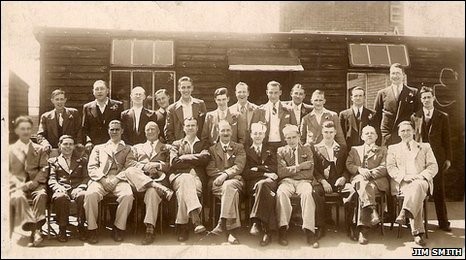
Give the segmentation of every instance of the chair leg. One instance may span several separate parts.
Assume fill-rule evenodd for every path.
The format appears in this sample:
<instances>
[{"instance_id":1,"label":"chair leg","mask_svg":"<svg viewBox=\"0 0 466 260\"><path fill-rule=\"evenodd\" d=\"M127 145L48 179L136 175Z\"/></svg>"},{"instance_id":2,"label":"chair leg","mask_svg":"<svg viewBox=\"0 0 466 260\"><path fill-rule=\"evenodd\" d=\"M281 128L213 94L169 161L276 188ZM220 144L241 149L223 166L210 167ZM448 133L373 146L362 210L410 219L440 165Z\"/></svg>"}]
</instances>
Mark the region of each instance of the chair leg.
<instances>
[{"instance_id":1,"label":"chair leg","mask_svg":"<svg viewBox=\"0 0 466 260\"><path fill-rule=\"evenodd\" d=\"M47 228L48 236L47 234L48 239L51 239L51 207L52 207L50 204L47 210Z\"/></svg>"},{"instance_id":2,"label":"chair leg","mask_svg":"<svg viewBox=\"0 0 466 260\"><path fill-rule=\"evenodd\" d=\"M339 203L336 203L335 205L336 215L336 219L335 228L338 232L339 227L340 217L339 207Z\"/></svg>"},{"instance_id":3,"label":"chair leg","mask_svg":"<svg viewBox=\"0 0 466 260\"><path fill-rule=\"evenodd\" d=\"M427 208L427 198L426 198L423 203L424 222L425 234L425 236L428 240L428 225Z\"/></svg>"},{"instance_id":4,"label":"chair leg","mask_svg":"<svg viewBox=\"0 0 466 260\"><path fill-rule=\"evenodd\" d=\"M381 197L381 203L380 207L381 211L380 209L381 215L380 213L381 217L381 233L383 237L384 233L384 218L385 202L385 195L384 193Z\"/></svg>"}]
</instances>

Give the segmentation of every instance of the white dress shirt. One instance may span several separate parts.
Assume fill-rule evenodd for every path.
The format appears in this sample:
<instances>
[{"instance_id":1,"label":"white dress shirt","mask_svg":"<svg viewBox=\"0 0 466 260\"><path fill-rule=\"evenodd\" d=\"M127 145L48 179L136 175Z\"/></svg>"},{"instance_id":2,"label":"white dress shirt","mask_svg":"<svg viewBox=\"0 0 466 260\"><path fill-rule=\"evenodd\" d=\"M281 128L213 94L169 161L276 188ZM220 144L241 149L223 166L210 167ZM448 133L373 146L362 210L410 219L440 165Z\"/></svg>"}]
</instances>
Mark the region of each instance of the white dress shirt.
<instances>
[{"instance_id":1,"label":"white dress shirt","mask_svg":"<svg viewBox=\"0 0 466 260\"><path fill-rule=\"evenodd\" d=\"M107 98L103 105L101 106L97 100L96 99L96 103L101 113L103 114L107 105L108 105L109 100L108 97Z\"/></svg>"},{"instance_id":2,"label":"white dress shirt","mask_svg":"<svg viewBox=\"0 0 466 260\"><path fill-rule=\"evenodd\" d=\"M280 119L278 113L279 106L278 102L275 103L275 107L277 112L276 114L273 113L273 109L274 105L269 100L268 105L268 110L270 118L270 125L269 138L268 142L279 142L281 141L280 130L281 132L280 125Z\"/></svg>"},{"instance_id":3,"label":"white dress shirt","mask_svg":"<svg viewBox=\"0 0 466 260\"><path fill-rule=\"evenodd\" d=\"M191 96L189 103L185 103L181 98L180 100L181 106L182 104L183 115L184 119L191 118L193 117L193 110L192 112L193 100Z\"/></svg>"},{"instance_id":4,"label":"white dress shirt","mask_svg":"<svg viewBox=\"0 0 466 260\"><path fill-rule=\"evenodd\" d=\"M139 129L139 125L142 109L143 107L142 106L138 108L134 107L132 108L135 116L135 122L136 126L135 128L138 133Z\"/></svg>"},{"instance_id":5,"label":"white dress shirt","mask_svg":"<svg viewBox=\"0 0 466 260\"><path fill-rule=\"evenodd\" d=\"M424 117L426 119L430 120L432 116L434 109L435 108L427 109L423 107Z\"/></svg>"},{"instance_id":6,"label":"white dress shirt","mask_svg":"<svg viewBox=\"0 0 466 260\"><path fill-rule=\"evenodd\" d=\"M354 106L352 108L355 118L357 118L359 120L361 118L362 114L363 106L362 106L359 108L358 108ZM359 118L357 117L358 113L359 110Z\"/></svg>"},{"instance_id":7,"label":"white dress shirt","mask_svg":"<svg viewBox=\"0 0 466 260\"><path fill-rule=\"evenodd\" d=\"M297 125L299 126L301 121L301 111L302 103L298 105L297 106L294 102L292 105L294 114L295 114L295 117L297 121Z\"/></svg>"},{"instance_id":8,"label":"white dress shirt","mask_svg":"<svg viewBox=\"0 0 466 260\"><path fill-rule=\"evenodd\" d=\"M395 95L396 100L398 100L398 99L403 87L403 84L401 84L398 86L393 84L392 87L393 91Z\"/></svg>"},{"instance_id":9,"label":"white dress shirt","mask_svg":"<svg viewBox=\"0 0 466 260\"><path fill-rule=\"evenodd\" d=\"M415 144L412 139L409 143L411 149L409 150L405 142L402 142L402 149L403 153L401 157L405 159L405 173L406 175L410 175L417 174L417 171L415 163L415 158L417 154L418 150L417 149L413 149L416 144Z\"/></svg>"}]
</instances>

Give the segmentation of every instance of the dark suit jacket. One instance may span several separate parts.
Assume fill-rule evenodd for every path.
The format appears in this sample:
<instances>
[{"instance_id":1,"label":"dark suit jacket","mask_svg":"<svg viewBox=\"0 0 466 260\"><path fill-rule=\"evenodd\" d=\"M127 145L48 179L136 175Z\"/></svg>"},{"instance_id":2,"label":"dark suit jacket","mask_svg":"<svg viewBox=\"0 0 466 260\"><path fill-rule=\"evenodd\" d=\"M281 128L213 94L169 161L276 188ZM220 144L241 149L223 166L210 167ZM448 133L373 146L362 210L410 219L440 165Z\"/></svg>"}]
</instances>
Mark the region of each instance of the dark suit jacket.
<instances>
[{"instance_id":1,"label":"dark suit jacket","mask_svg":"<svg viewBox=\"0 0 466 260\"><path fill-rule=\"evenodd\" d=\"M155 111L150 110L145 108L142 108L139 122L138 131L136 131L135 124L136 116L135 118L134 110L130 108L130 109L126 110L121 113L121 120L124 131L122 135L122 139L129 145L134 145L140 143L144 143L146 140L145 132L145 128L146 124L150 121L157 122L157 117ZM163 128L158 130L163 131Z\"/></svg>"},{"instance_id":2,"label":"dark suit jacket","mask_svg":"<svg viewBox=\"0 0 466 260\"><path fill-rule=\"evenodd\" d=\"M372 151L368 152L367 163L368 167L367 168L371 170L371 180L373 180L380 191L389 192L390 190L388 173L386 167L386 161L387 149L384 147L380 147L376 146L376 152ZM358 168L362 166L362 159L360 154L364 154L364 145L352 147L348 155L346 162L346 167L349 172L353 177L359 173Z\"/></svg>"},{"instance_id":3,"label":"dark suit jacket","mask_svg":"<svg viewBox=\"0 0 466 260\"><path fill-rule=\"evenodd\" d=\"M108 125L110 121L115 120L120 120L121 114L123 110L123 103L115 100L109 99L108 104L105 109L103 115L100 111L95 100L83 105L83 121L82 125L83 129L83 135L86 139L84 143L91 142L95 145L99 144L103 144L109 140L108 129Z\"/></svg>"},{"instance_id":4,"label":"dark suit jacket","mask_svg":"<svg viewBox=\"0 0 466 260\"><path fill-rule=\"evenodd\" d=\"M212 179L216 178L221 172L225 172L228 176L228 179L234 178L241 179L241 173L243 172L246 162L246 155L242 144L237 143L230 141L230 146L226 149L229 156L228 160L226 157L222 147L221 142L219 142L209 148L209 152L211 156L211 158L206 168L206 172L208 176Z\"/></svg>"},{"instance_id":5,"label":"dark suit jacket","mask_svg":"<svg viewBox=\"0 0 466 260\"><path fill-rule=\"evenodd\" d=\"M269 118L266 118L266 112L269 108L267 107L268 103L262 105L253 112L253 116L251 120L251 123L262 122L266 123L267 127L267 131L266 132L264 141L267 142L269 141L270 125ZM285 142L284 136L282 130L285 126L287 124L291 124L291 113L292 113L288 107L283 106L281 102L277 102L279 103L278 108L278 115L280 120L279 127L280 134L282 145L283 143L284 146Z\"/></svg>"},{"instance_id":6,"label":"dark suit jacket","mask_svg":"<svg viewBox=\"0 0 466 260\"><path fill-rule=\"evenodd\" d=\"M355 115L352 106L351 108L344 110L340 112L339 116L341 127L345 136L346 143L349 150L352 146L362 145L364 143L361 139L362 130L365 126L369 125L373 126L377 129L372 123L372 119L374 115L374 111L370 110L365 107L363 107L362 111L361 120L358 122Z\"/></svg>"},{"instance_id":7,"label":"dark suit jacket","mask_svg":"<svg viewBox=\"0 0 466 260\"><path fill-rule=\"evenodd\" d=\"M397 133L399 123L403 121L409 121L412 114L420 108L420 100L418 96L418 89L404 85L398 100L395 99L395 95L391 86L390 86L378 91L374 106L375 113L374 122L380 127L382 144L386 146L400 142L401 140Z\"/></svg>"},{"instance_id":8,"label":"dark suit jacket","mask_svg":"<svg viewBox=\"0 0 466 260\"><path fill-rule=\"evenodd\" d=\"M156 122L159 127L160 130L159 139L161 142L166 143L166 139L164 131L166 122L166 118L167 112L162 112L160 108L159 109L155 111L157 120Z\"/></svg>"},{"instance_id":9,"label":"dark suit jacket","mask_svg":"<svg viewBox=\"0 0 466 260\"><path fill-rule=\"evenodd\" d=\"M295 114L293 110L293 101L283 101L285 102L281 102L290 109L291 117L291 124L293 124L299 127L301 125L298 125L297 120ZM305 116L312 111L313 107L312 105L307 105L309 104L302 103L300 114L300 123L304 117Z\"/></svg>"},{"instance_id":10,"label":"dark suit jacket","mask_svg":"<svg viewBox=\"0 0 466 260\"><path fill-rule=\"evenodd\" d=\"M277 174L277 156L266 144L262 144L261 156L258 156L252 145L245 149L246 153L246 165L242 175L244 179L248 182L254 183L260 180L265 178L263 174L266 173L273 173ZM259 169L257 171L253 171L250 169L256 167Z\"/></svg>"},{"instance_id":11,"label":"dark suit jacket","mask_svg":"<svg viewBox=\"0 0 466 260\"><path fill-rule=\"evenodd\" d=\"M183 129L184 118L182 105L180 99L178 101L170 105L167 109L167 115L165 127L164 131L167 142L171 144L174 141L183 138L185 135ZM200 137L201 135L206 112L207 112L206 107L204 101L196 98L192 98L192 112L193 118L197 119L198 123L198 131L197 136Z\"/></svg>"},{"instance_id":12,"label":"dark suit jacket","mask_svg":"<svg viewBox=\"0 0 466 260\"><path fill-rule=\"evenodd\" d=\"M189 143L183 139L173 142L170 151L170 173L169 178L170 182L177 178L180 174L185 173L189 173L193 168L201 181L205 186L206 180L205 168L211 157L207 150L204 148L205 146L203 142L199 140L200 141L195 142L193 147L194 149L193 153L187 153L191 150Z\"/></svg>"},{"instance_id":13,"label":"dark suit jacket","mask_svg":"<svg viewBox=\"0 0 466 260\"><path fill-rule=\"evenodd\" d=\"M424 120L424 114L422 109L421 109L410 117L415 127L415 140L418 142L423 142L422 138L423 130L424 129L428 131L429 142L436 158L438 163L439 169L442 169L444 161L452 159L452 153L450 139L450 130L449 119L448 114L434 108L430 123L430 129L423 128Z\"/></svg>"},{"instance_id":14,"label":"dark suit jacket","mask_svg":"<svg viewBox=\"0 0 466 260\"><path fill-rule=\"evenodd\" d=\"M44 146L50 144L54 148L58 148L59 135L58 124L58 119L56 114L55 109L44 113L40 118L39 128L37 134L45 138L39 143ZM74 138L76 143L82 143L81 118L77 109L73 108L66 108L65 106L63 117L62 135L69 135Z\"/></svg>"},{"instance_id":15,"label":"dark suit jacket","mask_svg":"<svg viewBox=\"0 0 466 260\"><path fill-rule=\"evenodd\" d=\"M87 162L86 158L80 158L76 156L72 156L70 162L69 168L65 159L61 153L59 156L49 159L50 174L49 178L48 183L50 187L54 192L60 189L68 190L72 190L79 187L85 190L87 188L87 184L90 179L87 172Z\"/></svg>"},{"instance_id":16,"label":"dark suit jacket","mask_svg":"<svg viewBox=\"0 0 466 260\"><path fill-rule=\"evenodd\" d=\"M317 144L321 142L323 138L322 131L322 124L326 121L331 121L335 124L336 134L335 139L340 146L346 147L346 143L342 128L337 113L333 111L328 110L324 108L324 111L322 115L320 125L316 117L314 114L307 114L301 121L300 129L301 133L301 139L302 143L306 143ZM312 140L308 140L308 135L312 135Z\"/></svg>"},{"instance_id":17,"label":"dark suit jacket","mask_svg":"<svg viewBox=\"0 0 466 260\"><path fill-rule=\"evenodd\" d=\"M220 135L218 127L218 124L220 120L219 117L218 108L217 110L211 111L206 114L202 132L201 139L207 147L207 148L213 145L218 142L218 139ZM238 114L234 114L227 109L225 120L229 122L232 130L231 141L238 142Z\"/></svg>"},{"instance_id":18,"label":"dark suit jacket","mask_svg":"<svg viewBox=\"0 0 466 260\"><path fill-rule=\"evenodd\" d=\"M335 151L334 149L334 155L337 158L336 163L330 161L329 156L322 141L321 143L315 145L316 157L315 168L318 173L325 177L324 170L330 166L329 176L327 180L332 187L336 190L335 183L338 178L342 176L346 178L347 182L349 182L351 177L349 173L346 169L347 151L345 147L340 145L339 150Z\"/></svg>"}]
</instances>

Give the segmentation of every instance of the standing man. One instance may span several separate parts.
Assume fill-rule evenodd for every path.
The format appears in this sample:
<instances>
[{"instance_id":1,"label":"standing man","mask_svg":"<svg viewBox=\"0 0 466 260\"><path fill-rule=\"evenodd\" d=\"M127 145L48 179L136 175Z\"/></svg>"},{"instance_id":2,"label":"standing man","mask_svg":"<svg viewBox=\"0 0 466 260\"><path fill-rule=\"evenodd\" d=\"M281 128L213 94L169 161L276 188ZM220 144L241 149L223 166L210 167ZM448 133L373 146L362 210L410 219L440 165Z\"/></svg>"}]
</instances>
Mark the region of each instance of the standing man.
<instances>
[{"instance_id":1,"label":"standing man","mask_svg":"<svg viewBox=\"0 0 466 260\"><path fill-rule=\"evenodd\" d=\"M178 91L180 92L181 96L179 100L172 104L167 108L167 117L165 127L165 136L169 144L173 143L173 141L178 140L184 137L183 127L183 123L186 118L194 118L200 123L198 132L196 136L200 137L202 132L202 126L206 112L207 112L205 104L203 100L197 99L192 97L191 95L194 88L193 82L190 77L185 76L178 79Z\"/></svg>"},{"instance_id":2,"label":"standing man","mask_svg":"<svg viewBox=\"0 0 466 260\"><path fill-rule=\"evenodd\" d=\"M276 153L273 153L264 142L266 128L264 124L260 123L253 123L251 126L251 138L253 142L251 146L246 148L246 166L242 175L246 182L246 189L249 199L254 202L251 209L250 218L253 223L249 233L256 236L262 233L262 237L260 241L260 246L267 246L271 241L271 231L276 229L276 220L275 207L276 203L275 196L277 188L277 158Z\"/></svg>"},{"instance_id":3,"label":"standing man","mask_svg":"<svg viewBox=\"0 0 466 260\"><path fill-rule=\"evenodd\" d=\"M202 233L207 229L202 225L200 217L202 206L200 199L201 195L208 196L203 191L206 184L205 168L210 159L210 154L200 139L196 136L197 130L197 122L194 118L189 118L184 120L184 127L185 137L174 142L170 151L170 171L169 180L176 194L178 206L176 221L178 237L178 241L187 241L189 234L188 224L191 217L194 228L194 234Z\"/></svg>"},{"instance_id":4,"label":"standing man","mask_svg":"<svg viewBox=\"0 0 466 260\"><path fill-rule=\"evenodd\" d=\"M346 143L337 113L329 110L324 107L325 101L325 93L320 90L316 90L312 93L311 102L315 108L303 118L300 126L301 134L301 140L303 143L316 144L320 143L323 139L322 130L322 126L324 122L329 120L333 122L336 130L336 134L335 139L338 144L346 149Z\"/></svg>"},{"instance_id":5,"label":"standing man","mask_svg":"<svg viewBox=\"0 0 466 260\"><path fill-rule=\"evenodd\" d=\"M270 149L274 152L281 146L285 144L284 136L281 130L285 127L286 124L291 124L291 112L288 108L283 106L280 101L280 97L282 93L281 86L279 82L274 81L270 81L267 85L266 93L269 99L268 103L262 105L254 111L253 116L251 122L253 123L262 122L266 123L267 130L265 138L265 142L270 145Z\"/></svg>"},{"instance_id":6,"label":"standing man","mask_svg":"<svg viewBox=\"0 0 466 260\"><path fill-rule=\"evenodd\" d=\"M83 123L82 121L83 134L86 150L90 152L90 151L94 145L102 144L108 142L108 126L110 121L120 119L123 108L123 103L112 99L108 98L109 89L106 82L102 80L97 80L93 86L93 92L95 100L83 105Z\"/></svg>"},{"instance_id":7,"label":"standing man","mask_svg":"<svg viewBox=\"0 0 466 260\"><path fill-rule=\"evenodd\" d=\"M292 211L291 198L294 194L299 195L302 211L302 216L303 222L302 229L305 230L308 244L315 248L319 248L318 238L315 234L316 229L315 220L315 216L316 204L313 197L313 188L312 184L313 180L321 181L322 177L319 173L314 171L314 156L311 146L307 144L303 145L300 143L299 130L297 126L293 125L288 125L282 130L288 145L278 148L277 154L278 166L279 186L276 195L276 211L278 219L279 231L279 243L284 246L288 245L287 234Z\"/></svg>"},{"instance_id":8,"label":"standing man","mask_svg":"<svg viewBox=\"0 0 466 260\"><path fill-rule=\"evenodd\" d=\"M88 165L88 173L91 180L85 194L84 203L84 207L88 224L89 237L88 239L89 243L94 244L98 242L97 235L97 225L98 205L105 195L111 193L117 197L118 205L115 216L116 216L112 234L113 239L118 242L122 241L122 231L126 229L127 218L132 208L134 197L130 184L126 181L122 181L117 175L128 168L135 165L134 155L131 150L131 146L125 144L121 138L123 129L120 121L116 120L109 121L108 132L110 139L106 143L95 146L90 155Z\"/></svg>"},{"instance_id":9,"label":"standing man","mask_svg":"<svg viewBox=\"0 0 466 260\"><path fill-rule=\"evenodd\" d=\"M222 87L215 90L214 95L214 99L217 105L217 109L206 114L205 120L202 131L202 135L201 139L207 147L209 147L217 143L219 138L219 123L222 119L226 121L231 125L232 131L231 140L234 142L238 142L238 120L239 114L231 113L228 108L229 96L227 88Z\"/></svg>"},{"instance_id":10,"label":"standing man","mask_svg":"<svg viewBox=\"0 0 466 260\"><path fill-rule=\"evenodd\" d=\"M419 143L413 140L414 129L410 121L404 121L399 124L398 134L401 138L401 142L388 147L387 159L386 163L388 173L392 179L392 189L394 193L404 195L402 208L396 220L398 224L402 225L406 224L404 219L409 218L412 233L415 243L422 246L426 244L423 238L425 231L423 223L423 202L429 191L433 191L433 179L438 171L438 166L433 151L428 143Z\"/></svg>"},{"instance_id":11,"label":"standing man","mask_svg":"<svg viewBox=\"0 0 466 260\"><path fill-rule=\"evenodd\" d=\"M292 100L283 102L285 106L286 105L290 108L292 112L291 115L291 124L293 124L299 127L301 123L302 119L305 116L312 111L312 106L304 103L303 102L306 96L304 87L300 84L298 83L293 86L290 93Z\"/></svg>"},{"instance_id":12,"label":"standing man","mask_svg":"<svg viewBox=\"0 0 466 260\"><path fill-rule=\"evenodd\" d=\"M368 244L367 236L369 228L376 225L380 222L379 216L377 211L376 194L384 191L388 196L390 191L387 171L386 166L386 155L387 151L385 147L380 147L375 144L377 137L377 133L374 127L370 126L365 126L362 130L361 138L365 144L358 146L353 146L346 161L346 167L352 176L351 183L355 190L358 196L358 203L359 207L357 211L356 221L356 225L359 230L359 237L357 238L360 244ZM353 208L350 212L354 212ZM352 225L354 223L346 223ZM353 214L348 216L353 216Z\"/></svg>"},{"instance_id":13,"label":"standing man","mask_svg":"<svg viewBox=\"0 0 466 260\"><path fill-rule=\"evenodd\" d=\"M77 109L65 107L67 99L64 91L60 89L55 89L51 95L51 101L54 105L54 109L41 115L38 132L37 131L38 142L48 150L52 148L58 148L59 137L63 135L68 135L72 136L74 140L81 142L81 118Z\"/></svg>"},{"instance_id":14,"label":"standing man","mask_svg":"<svg viewBox=\"0 0 466 260\"><path fill-rule=\"evenodd\" d=\"M206 168L206 172L209 177L208 187L212 190L212 195L221 198L221 204L219 221L217 225L210 233L218 235L226 231L229 233L227 239L230 244L239 244L238 240L233 233L233 230L241 226L239 204L239 196L243 189L244 183L241 174L245 166L246 160L246 155L242 144L231 141L231 137L232 131L229 123L223 120L219 122L219 128L220 138L218 143L210 147L209 151L211 158Z\"/></svg>"},{"instance_id":15,"label":"standing man","mask_svg":"<svg viewBox=\"0 0 466 260\"><path fill-rule=\"evenodd\" d=\"M434 186L433 194L439 228L445 231L451 231L450 224L448 220L447 211L445 200L444 179L444 175L451 166L452 150L451 152L449 121L448 114L434 108L435 95L432 88L426 87L421 87L420 96L423 108L411 116L411 120L415 127L415 140L418 142L429 143L435 156L439 167L439 171L433 180Z\"/></svg>"},{"instance_id":16,"label":"standing man","mask_svg":"<svg viewBox=\"0 0 466 260\"><path fill-rule=\"evenodd\" d=\"M363 144L364 142L361 138L362 129L367 125L371 125L371 121L374 115L374 111L369 109L364 106L365 96L365 90L360 87L356 87L351 90L351 95L352 107L349 108L340 112L339 119L340 117L340 122L343 133L346 139L346 143L349 149L353 146L358 146Z\"/></svg>"},{"instance_id":17,"label":"standing man","mask_svg":"<svg viewBox=\"0 0 466 260\"><path fill-rule=\"evenodd\" d=\"M28 231L32 231L30 239L33 246L38 246L42 243L41 228L46 221L45 214L47 199L46 184L48 172L48 156L44 148L40 145L34 143L30 140L32 132L33 120L29 117L21 116L15 119L14 125L15 133L20 139L9 147L9 166L10 178L9 182L10 186L10 221L11 219L10 231L11 233L16 223L21 222L23 230ZM31 197L33 203L31 208L28 201Z\"/></svg>"},{"instance_id":18,"label":"standing man","mask_svg":"<svg viewBox=\"0 0 466 260\"><path fill-rule=\"evenodd\" d=\"M166 139L165 137L164 130L166 122L166 118L168 106L170 105L170 96L167 90L165 89L160 89L155 92L155 97L157 104L159 108L156 112L157 120L156 122L159 127L160 131L160 137L159 135L160 140L164 143L166 143Z\"/></svg>"},{"instance_id":19,"label":"standing man","mask_svg":"<svg viewBox=\"0 0 466 260\"><path fill-rule=\"evenodd\" d=\"M253 113L257 108L256 105L248 101L249 93L249 88L247 84L243 82L239 82L235 87L235 91L236 97L238 101L237 103L229 107L231 114L238 114L238 127L237 125L238 131L238 141L246 146L251 143L249 131L251 124Z\"/></svg>"},{"instance_id":20,"label":"standing man","mask_svg":"<svg viewBox=\"0 0 466 260\"><path fill-rule=\"evenodd\" d=\"M386 146L400 142L400 138L397 134L397 125L403 121L409 121L411 115L417 111L420 107L417 89L404 85L404 71L399 63L391 64L390 71L390 75L391 85L383 89L378 91L374 106L375 114L374 123L380 127L382 141L381 145Z\"/></svg>"},{"instance_id":21,"label":"standing man","mask_svg":"<svg viewBox=\"0 0 466 260\"><path fill-rule=\"evenodd\" d=\"M132 145L142 143L146 141L146 137L144 132L145 126L149 121L157 122L157 117L156 112L143 107L144 101L146 99L146 95L145 91L142 87L138 86L131 90L131 94L130 95L133 106L129 109L122 112L121 115L121 121L123 125L123 133L122 138L127 144Z\"/></svg>"}]
</instances>

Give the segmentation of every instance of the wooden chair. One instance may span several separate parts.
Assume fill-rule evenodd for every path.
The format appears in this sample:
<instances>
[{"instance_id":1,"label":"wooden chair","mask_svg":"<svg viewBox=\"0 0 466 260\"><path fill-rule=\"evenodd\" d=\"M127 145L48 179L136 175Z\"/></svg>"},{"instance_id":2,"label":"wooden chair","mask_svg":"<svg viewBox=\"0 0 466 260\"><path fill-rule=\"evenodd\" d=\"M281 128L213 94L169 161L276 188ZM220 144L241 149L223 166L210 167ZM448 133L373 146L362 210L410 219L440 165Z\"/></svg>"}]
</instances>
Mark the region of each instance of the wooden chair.
<instances>
[{"instance_id":1,"label":"wooden chair","mask_svg":"<svg viewBox=\"0 0 466 260\"><path fill-rule=\"evenodd\" d=\"M425 233L425 237L428 238L428 225L427 206L427 202L429 198L428 194L424 199L423 204L423 211L424 223ZM404 199L404 195L402 194L396 194L398 195L394 195L395 211L399 213L401 211L403 204ZM398 224L397 238L401 238L401 226L403 225ZM392 221L390 229L392 229L394 224ZM406 221L407 224L410 221Z\"/></svg>"}]
</instances>

